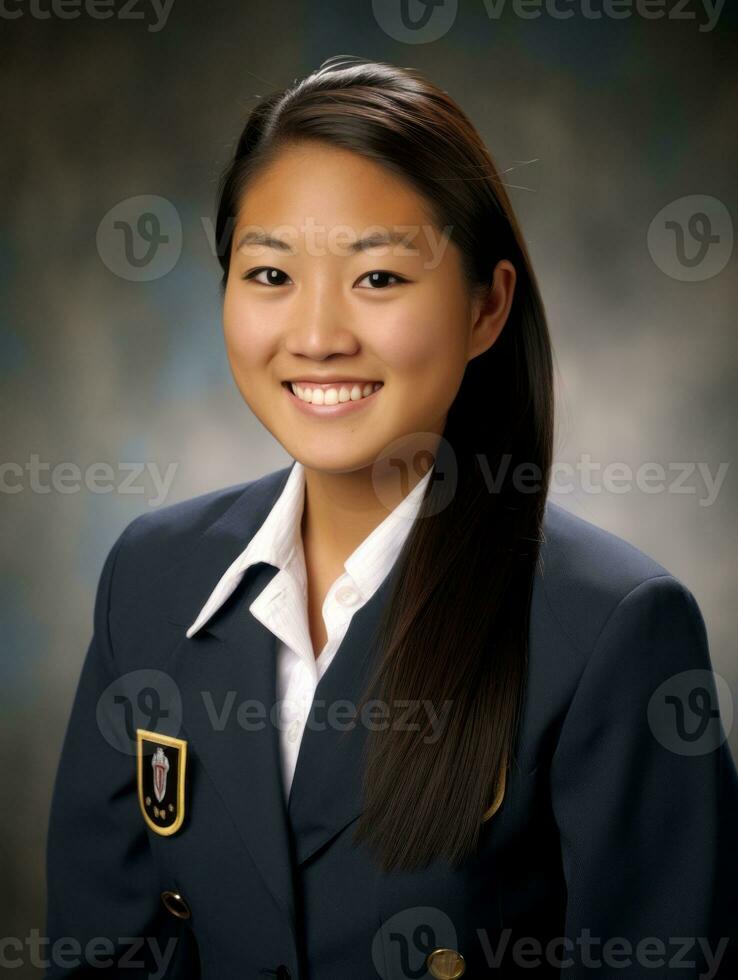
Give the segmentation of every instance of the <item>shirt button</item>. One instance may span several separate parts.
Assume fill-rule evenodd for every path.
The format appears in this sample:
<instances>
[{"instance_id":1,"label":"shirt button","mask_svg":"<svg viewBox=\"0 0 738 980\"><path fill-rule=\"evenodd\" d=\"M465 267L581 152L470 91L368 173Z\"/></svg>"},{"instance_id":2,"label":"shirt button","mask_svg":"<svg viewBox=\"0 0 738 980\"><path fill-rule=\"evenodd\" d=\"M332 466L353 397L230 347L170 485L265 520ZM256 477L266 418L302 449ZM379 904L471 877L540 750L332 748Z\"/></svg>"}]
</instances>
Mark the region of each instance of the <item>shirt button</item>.
<instances>
[{"instance_id":1,"label":"shirt button","mask_svg":"<svg viewBox=\"0 0 738 980\"><path fill-rule=\"evenodd\" d=\"M349 586L342 586L336 590L335 596L337 601L343 606L353 606L358 602L360 597L358 592L353 588Z\"/></svg>"},{"instance_id":2,"label":"shirt button","mask_svg":"<svg viewBox=\"0 0 738 980\"><path fill-rule=\"evenodd\" d=\"M288 737L289 741L293 742L297 739L298 735L299 724L297 720L293 721L288 730Z\"/></svg>"}]
</instances>

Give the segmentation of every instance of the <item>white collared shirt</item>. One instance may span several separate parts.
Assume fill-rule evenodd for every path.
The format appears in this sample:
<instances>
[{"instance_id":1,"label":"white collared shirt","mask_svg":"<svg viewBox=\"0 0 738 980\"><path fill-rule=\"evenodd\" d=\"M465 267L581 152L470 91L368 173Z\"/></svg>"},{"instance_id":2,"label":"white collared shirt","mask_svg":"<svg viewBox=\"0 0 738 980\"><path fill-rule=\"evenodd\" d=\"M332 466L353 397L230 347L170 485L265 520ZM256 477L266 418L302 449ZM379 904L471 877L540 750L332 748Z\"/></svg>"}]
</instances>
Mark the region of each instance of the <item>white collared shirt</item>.
<instances>
[{"instance_id":1,"label":"white collared shirt","mask_svg":"<svg viewBox=\"0 0 738 980\"><path fill-rule=\"evenodd\" d=\"M305 472L301 462L295 461L282 492L263 523L243 551L224 573L186 634L189 639L205 624L235 590L249 566L263 561L280 569L252 603L248 610L277 637L276 690L281 709L278 718L285 799L289 796L300 744L317 684L331 663L347 631L353 616L371 598L392 568L411 529L432 470L427 473L412 490L364 540L344 562L344 573L337 578L325 596L322 611L328 641L316 659L309 630L307 604L307 578L301 531L305 491Z\"/></svg>"}]
</instances>

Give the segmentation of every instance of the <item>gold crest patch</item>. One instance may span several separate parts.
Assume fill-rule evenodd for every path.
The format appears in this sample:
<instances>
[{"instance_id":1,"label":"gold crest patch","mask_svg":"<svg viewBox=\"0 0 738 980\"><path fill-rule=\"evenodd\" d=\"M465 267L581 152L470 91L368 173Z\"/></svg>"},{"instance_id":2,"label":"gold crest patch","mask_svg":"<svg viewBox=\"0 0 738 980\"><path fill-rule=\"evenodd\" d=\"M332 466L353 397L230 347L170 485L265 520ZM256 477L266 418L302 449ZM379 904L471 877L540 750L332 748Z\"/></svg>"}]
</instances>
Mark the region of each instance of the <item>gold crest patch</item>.
<instances>
[{"instance_id":1,"label":"gold crest patch","mask_svg":"<svg viewBox=\"0 0 738 980\"><path fill-rule=\"evenodd\" d=\"M170 836L180 828L185 816L185 786L187 751L187 741L142 729L137 729L138 793L141 811L148 826L159 835Z\"/></svg>"}]
</instances>

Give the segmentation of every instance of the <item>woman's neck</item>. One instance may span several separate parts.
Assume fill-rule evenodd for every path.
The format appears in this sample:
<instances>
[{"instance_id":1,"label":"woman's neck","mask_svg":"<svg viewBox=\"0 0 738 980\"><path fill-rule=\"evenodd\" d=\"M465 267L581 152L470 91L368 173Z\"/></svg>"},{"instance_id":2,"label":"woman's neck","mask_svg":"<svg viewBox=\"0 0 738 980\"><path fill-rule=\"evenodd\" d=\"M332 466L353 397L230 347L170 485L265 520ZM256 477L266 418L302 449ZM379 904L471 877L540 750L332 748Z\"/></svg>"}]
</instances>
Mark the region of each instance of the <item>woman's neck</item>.
<instances>
[{"instance_id":1,"label":"woman's neck","mask_svg":"<svg viewBox=\"0 0 738 980\"><path fill-rule=\"evenodd\" d=\"M305 555L321 556L320 564L341 568L344 562L352 553L422 479L422 474L409 473L407 481L398 481L395 474L390 472L382 483L377 474L377 469L369 467L347 473L329 474L305 468L305 499L301 528Z\"/></svg>"}]
</instances>

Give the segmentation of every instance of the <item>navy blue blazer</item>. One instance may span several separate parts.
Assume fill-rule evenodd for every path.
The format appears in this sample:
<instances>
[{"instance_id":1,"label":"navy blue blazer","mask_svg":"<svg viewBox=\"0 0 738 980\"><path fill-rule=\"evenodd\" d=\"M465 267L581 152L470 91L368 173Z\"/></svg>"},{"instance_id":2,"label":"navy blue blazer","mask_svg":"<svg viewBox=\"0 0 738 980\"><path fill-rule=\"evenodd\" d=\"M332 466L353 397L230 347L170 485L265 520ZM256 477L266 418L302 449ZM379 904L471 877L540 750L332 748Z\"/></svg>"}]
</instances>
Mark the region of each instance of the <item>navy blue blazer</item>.
<instances>
[{"instance_id":1,"label":"navy blue blazer","mask_svg":"<svg viewBox=\"0 0 738 980\"><path fill-rule=\"evenodd\" d=\"M192 640L184 636L213 587L266 517L287 479L289 467L256 480L142 515L125 528L105 561L95 605L94 632L78 686L55 783L47 852L49 977L98 977L102 968L124 977L313 980L420 980L432 977L736 977L738 777L721 726L703 618L691 593L662 566L628 543L548 502L532 597L528 680L516 752L499 809L483 822L477 854L457 869L440 860L413 872L383 873L351 835L361 809L360 778L365 725L307 724L288 801L283 800L277 728L267 716L275 701L275 638L247 609L277 570L263 563L251 568L232 597ZM356 613L336 657L318 685L314 703L359 702L375 649L370 641L398 565L369 602ZM158 808L147 774L157 736L168 736L170 802ZM138 741L143 758L144 786L138 791Z\"/></svg>"}]
</instances>

